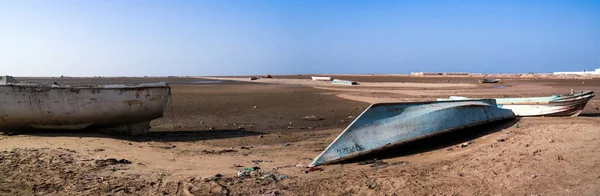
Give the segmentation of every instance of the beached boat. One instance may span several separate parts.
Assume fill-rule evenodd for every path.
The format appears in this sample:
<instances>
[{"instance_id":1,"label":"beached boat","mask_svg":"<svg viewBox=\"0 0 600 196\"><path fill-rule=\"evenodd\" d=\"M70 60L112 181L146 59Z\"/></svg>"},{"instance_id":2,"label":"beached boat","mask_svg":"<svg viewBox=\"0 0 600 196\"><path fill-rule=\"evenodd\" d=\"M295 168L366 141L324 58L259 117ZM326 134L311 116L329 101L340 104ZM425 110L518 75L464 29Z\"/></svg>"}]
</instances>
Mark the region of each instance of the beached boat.
<instances>
[{"instance_id":1,"label":"beached boat","mask_svg":"<svg viewBox=\"0 0 600 196\"><path fill-rule=\"evenodd\" d=\"M89 86L72 87L56 85L24 84L13 82L0 83L0 129L7 130L58 129L110 128L117 132L122 132L128 134L142 134L148 131L150 120L162 117L170 95L170 87L165 83L142 84L133 86L119 85Z\"/></svg>"},{"instance_id":2,"label":"beached boat","mask_svg":"<svg viewBox=\"0 0 600 196\"><path fill-rule=\"evenodd\" d=\"M441 102L420 102L398 103L383 103L373 104L358 117L318 156L314 160L311 164L312 166L333 163L345 160L412 141L446 132L499 120L515 118L515 116L511 110L502 109L497 107L494 100L489 99L487 100L476 100Z\"/></svg>"},{"instance_id":3,"label":"beached boat","mask_svg":"<svg viewBox=\"0 0 600 196\"><path fill-rule=\"evenodd\" d=\"M595 95L593 91L586 91L588 92L576 93L572 93L565 95L556 95L545 97L515 98L496 98L497 106L501 108L512 110L517 116L570 116L574 117L580 115L589 100L593 98ZM455 96L452 96L448 99L438 99L438 101L453 100L474 100L478 98L471 98Z\"/></svg>"},{"instance_id":4,"label":"beached boat","mask_svg":"<svg viewBox=\"0 0 600 196\"><path fill-rule=\"evenodd\" d=\"M330 81L333 79L330 77L323 77L315 76L311 76L312 80L317 81Z\"/></svg>"},{"instance_id":5,"label":"beached boat","mask_svg":"<svg viewBox=\"0 0 600 196\"><path fill-rule=\"evenodd\" d=\"M497 83L501 80L499 79L483 79L479 80L479 83Z\"/></svg>"},{"instance_id":6,"label":"beached boat","mask_svg":"<svg viewBox=\"0 0 600 196\"><path fill-rule=\"evenodd\" d=\"M346 80L342 80L334 79L332 82L332 84L350 85L358 85L358 82Z\"/></svg>"}]
</instances>

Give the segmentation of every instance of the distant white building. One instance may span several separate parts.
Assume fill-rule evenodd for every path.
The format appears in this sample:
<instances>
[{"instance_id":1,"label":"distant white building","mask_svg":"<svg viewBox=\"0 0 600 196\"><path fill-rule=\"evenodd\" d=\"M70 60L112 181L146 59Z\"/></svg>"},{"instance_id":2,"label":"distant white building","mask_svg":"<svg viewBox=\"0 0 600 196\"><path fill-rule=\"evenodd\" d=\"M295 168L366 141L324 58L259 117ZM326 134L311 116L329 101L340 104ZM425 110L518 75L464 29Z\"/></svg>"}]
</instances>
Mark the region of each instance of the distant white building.
<instances>
[{"instance_id":1,"label":"distant white building","mask_svg":"<svg viewBox=\"0 0 600 196\"><path fill-rule=\"evenodd\" d=\"M413 72L409 75L442 75L442 73L440 72Z\"/></svg>"},{"instance_id":2,"label":"distant white building","mask_svg":"<svg viewBox=\"0 0 600 196\"><path fill-rule=\"evenodd\" d=\"M554 74L567 74L582 75L589 74L600 75L600 68L599 68L592 71L588 70L584 70L579 72L554 72Z\"/></svg>"}]
</instances>

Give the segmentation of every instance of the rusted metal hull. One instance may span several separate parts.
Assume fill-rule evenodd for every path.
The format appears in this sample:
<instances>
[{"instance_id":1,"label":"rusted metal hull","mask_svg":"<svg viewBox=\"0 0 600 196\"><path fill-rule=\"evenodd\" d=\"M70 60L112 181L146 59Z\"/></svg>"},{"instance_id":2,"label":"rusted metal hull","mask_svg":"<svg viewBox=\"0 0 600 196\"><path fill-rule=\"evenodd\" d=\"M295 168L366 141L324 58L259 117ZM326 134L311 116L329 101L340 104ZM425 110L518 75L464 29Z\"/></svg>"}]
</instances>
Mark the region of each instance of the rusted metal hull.
<instances>
[{"instance_id":1,"label":"rusted metal hull","mask_svg":"<svg viewBox=\"0 0 600 196\"><path fill-rule=\"evenodd\" d=\"M385 103L373 104L366 110L335 139L311 164L311 166L325 164L334 163L398 145L404 143L446 132L499 120L515 118L515 115L509 110L498 108L494 100L471 100L467 101L433 102L398 103Z\"/></svg>"},{"instance_id":2,"label":"rusted metal hull","mask_svg":"<svg viewBox=\"0 0 600 196\"><path fill-rule=\"evenodd\" d=\"M170 95L170 87L165 83L158 83L154 84L144 84L135 86L113 85L98 87L71 87L28 85L0 85L0 129L16 130L39 129L82 129L92 127L111 127L136 124L144 124L163 115Z\"/></svg>"},{"instance_id":3,"label":"rusted metal hull","mask_svg":"<svg viewBox=\"0 0 600 196\"><path fill-rule=\"evenodd\" d=\"M555 95L547 97L516 98L498 98L496 99L498 107L511 110L518 116L570 116L574 117L579 115L585 107L588 101L594 97L595 95L593 91L589 91L585 92L566 95ZM452 96L448 99L438 99L438 101L451 100L474 100L478 98L471 98Z\"/></svg>"}]
</instances>

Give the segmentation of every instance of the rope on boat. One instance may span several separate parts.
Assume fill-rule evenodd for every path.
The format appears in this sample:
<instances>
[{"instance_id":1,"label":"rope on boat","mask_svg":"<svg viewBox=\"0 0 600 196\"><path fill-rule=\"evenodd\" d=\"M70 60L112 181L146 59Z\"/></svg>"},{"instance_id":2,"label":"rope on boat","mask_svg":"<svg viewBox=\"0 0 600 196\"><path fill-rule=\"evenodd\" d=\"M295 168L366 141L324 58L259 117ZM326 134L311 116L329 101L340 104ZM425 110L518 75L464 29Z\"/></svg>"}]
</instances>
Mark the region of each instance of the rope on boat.
<instances>
[{"instance_id":1,"label":"rope on boat","mask_svg":"<svg viewBox=\"0 0 600 196\"><path fill-rule=\"evenodd\" d=\"M169 106L171 114L172 119L173 131L176 131L175 118L173 108L172 104L173 105L172 93L169 91L170 96L169 97L170 101L169 102Z\"/></svg>"}]
</instances>

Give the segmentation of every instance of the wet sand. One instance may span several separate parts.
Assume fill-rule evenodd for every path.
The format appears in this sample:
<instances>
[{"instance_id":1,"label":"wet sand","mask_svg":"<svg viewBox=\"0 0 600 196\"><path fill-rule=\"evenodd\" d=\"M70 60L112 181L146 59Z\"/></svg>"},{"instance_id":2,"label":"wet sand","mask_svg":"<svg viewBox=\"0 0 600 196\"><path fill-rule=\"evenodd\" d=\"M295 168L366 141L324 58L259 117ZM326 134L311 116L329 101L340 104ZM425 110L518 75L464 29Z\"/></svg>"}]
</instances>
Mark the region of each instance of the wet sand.
<instances>
[{"instance_id":1,"label":"wet sand","mask_svg":"<svg viewBox=\"0 0 600 196\"><path fill-rule=\"evenodd\" d=\"M200 84L205 78L25 78L33 82L55 82L73 84L88 84L131 83L165 81L172 84L172 107L168 107L164 117L153 121L151 133L146 136L133 137L74 132L32 133L17 135L0 135L0 195L38 194L43 195L87 195L91 194L136 195L374 195L479 195L495 194L520 195L600 195L600 117L600 96L590 100L581 117L545 117L523 118L470 128L409 144L365 158L342 164L322 166L323 171L315 171L304 174L298 165L308 165L347 125L371 103L387 101L424 101L453 95L486 97L527 96L547 96L552 94L586 90L600 91L600 80L536 79L505 79L499 84L478 84L475 77L415 77L388 75L384 76L356 76L342 75L335 78L354 80L375 85L340 86L308 82L309 76L275 76L275 80L262 79L250 81L243 77L239 80ZM237 170L258 166L254 177L237 177ZM360 165L358 162L377 158L385 163ZM311 115L323 118L316 121L308 121L301 118ZM376 85L402 81L402 85ZM466 147L458 147L462 142L474 142ZM217 81L231 78L210 78Z\"/></svg>"}]
</instances>

